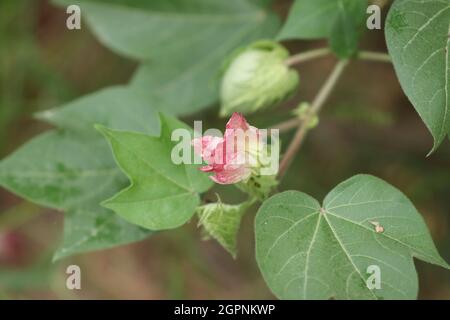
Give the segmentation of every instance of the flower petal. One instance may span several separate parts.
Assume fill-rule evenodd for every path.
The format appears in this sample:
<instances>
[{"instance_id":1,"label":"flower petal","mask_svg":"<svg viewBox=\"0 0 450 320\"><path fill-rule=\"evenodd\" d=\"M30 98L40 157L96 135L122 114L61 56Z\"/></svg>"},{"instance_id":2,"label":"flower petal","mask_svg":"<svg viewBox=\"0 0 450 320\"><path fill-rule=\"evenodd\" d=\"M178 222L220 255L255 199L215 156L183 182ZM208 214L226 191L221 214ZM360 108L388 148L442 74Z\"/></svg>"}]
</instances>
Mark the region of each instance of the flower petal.
<instances>
[{"instance_id":1,"label":"flower petal","mask_svg":"<svg viewBox=\"0 0 450 320\"><path fill-rule=\"evenodd\" d=\"M244 166L235 167L237 168L216 172L215 176L210 176L211 179L215 182L219 184L233 184L237 183L246 179L250 176L251 172L252 171L248 168Z\"/></svg>"},{"instance_id":2,"label":"flower petal","mask_svg":"<svg viewBox=\"0 0 450 320\"><path fill-rule=\"evenodd\" d=\"M200 166L199 170L205 172L210 172L214 170L214 167L210 165L205 166L201 167Z\"/></svg>"},{"instance_id":3,"label":"flower petal","mask_svg":"<svg viewBox=\"0 0 450 320\"><path fill-rule=\"evenodd\" d=\"M209 163L213 162L213 158L215 151L215 150L219 144L223 142L223 138L212 136L204 136L204 137L193 139L192 142L191 142L194 148L194 152L197 154L201 155L201 156L205 162Z\"/></svg>"},{"instance_id":4,"label":"flower petal","mask_svg":"<svg viewBox=\"0 0 450 320\"><path fill-rule=\"evenodd\" d=\"M236 112L234 112L226 125L226 129L241 129L245 131L249 129L249 125L246 120L244 116L240 113Z\"/></svg>"}]
</instances>

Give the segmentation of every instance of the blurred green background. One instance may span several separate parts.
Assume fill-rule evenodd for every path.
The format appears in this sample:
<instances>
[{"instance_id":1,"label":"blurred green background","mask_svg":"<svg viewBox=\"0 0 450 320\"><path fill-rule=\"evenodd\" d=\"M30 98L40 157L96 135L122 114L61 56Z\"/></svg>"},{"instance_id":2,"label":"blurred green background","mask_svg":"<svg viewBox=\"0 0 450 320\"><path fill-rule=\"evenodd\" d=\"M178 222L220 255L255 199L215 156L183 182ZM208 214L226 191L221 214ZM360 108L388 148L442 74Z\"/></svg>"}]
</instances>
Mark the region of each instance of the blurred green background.
<instances>
[{"instance_id":1,"label":"blurred green background","mask_svg":"<svg viewBox=\"0 0 450 320\"><path fill-rule=\"evenodd\" d=\"M61 241L63 214L36 206L0 188L0 298L13 299L267 299L274 298L263 281L255 262L253 222L256 207L245 216L239 235L239 256L235 261L214 241L203 241L194 221L178 229L157 234L145 241L112 249L75 256L51 263L51 254ZM320 199L335 185L357 173L369 173L379 176L400 189L412 200L424 217L442 256L450 262L450 145L447 140L433 156L425 157L433 143L425 127L401 90L391 65L378 63L354 62L342 79L321 115L319 127L309 135L307 141L281 185L279 190L298 189ZM54 107L80 96L114 84L125 84L136 67L135 63L114 54L100 45L84 23L81 30L70 31L65 28L66 12L44 0L0 1L0 158L4 157L35 135L48 129L46 125L32 119L34 112ZM289 117L289 113L299 100L311 100L336 61L331 57L299 65L301 87L296 97L275 112L270 111L249 117L249 122L260 127L270 126ZM450 299L450 271L416 261L420 282L420 299ZM205 111L184 119L188 124L195 120L204 120L208 127L223 128L224 120L217 118L218 108L213 106ZM65 269L72 264L80 265L82 272L82 290L67 291ZM386 51L383 31L366 32L361 46L367 50ZM237 202L243 196L231 187L216 187L205 197L214 199L218 191L225 202ZM285 42L292 53L326 45L318 41ZM276 1L275 10L284 17L292 1ZM287 144L293 133L282 134L283 145Z\"/></svg>"}]
</instances>

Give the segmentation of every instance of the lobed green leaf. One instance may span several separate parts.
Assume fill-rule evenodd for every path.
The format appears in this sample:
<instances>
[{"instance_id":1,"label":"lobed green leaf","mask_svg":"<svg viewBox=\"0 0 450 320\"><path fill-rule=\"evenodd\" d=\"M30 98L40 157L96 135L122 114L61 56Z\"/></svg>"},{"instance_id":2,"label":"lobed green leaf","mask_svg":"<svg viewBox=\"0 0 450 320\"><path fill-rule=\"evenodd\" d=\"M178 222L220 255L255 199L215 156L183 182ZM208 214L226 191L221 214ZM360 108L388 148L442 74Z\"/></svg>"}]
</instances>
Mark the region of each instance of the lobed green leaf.
<instances>
[{"instance_id":1,"label":"lobed green leaf","mask_svg":"<svg viewBox=\"0 0 450 320\"><path fill-rule=\"evenodd\" d=\"M306 194L295 191L289 191L278 194L265 201L257 213L256 222L256 258L265 280L276 296L283 299L416 299L418 288L418 281L413 261L413 257L447 268L450 267L439 255L422 218L413 205L400 191L382 180L368 175L357 175L340 184L329 193L321 206L318 201ZM376 266L380 269L381 288L374 288L367 285L370 275L370 266Z\"/></svg>"},{"instance_id":2,"label":"lobed green leaf","mask_svg":"<svg viewBox=\"0 0 450 320\"><path fill-rule=\"evenodd\" d=\"M0 162L0 185L24 198L47 207L66 211L63 245L56 252L55 259L76 253L107 248L143 239L152 233L129 224L112 212L101 207L99 203L120 190L126 185L126 178L117 167L106 142L93 128L93 123L102 123L118 129L139 130L149 134L159 132L159 121L154 110L142 98L123 87L113 87L78 99L61 107L40 113L37 117L59 127L34 138L5 159Z\"/></svg>"},{"instance_id":3,"label":"lobed green leaf","mask_svg":"<svg viewBox=\"0 0 450 320\"><path fill-rule=\"evenodd\" d=\"M171 159L172 150L175 144L171 139L171 134L174 129L182 128L190 130L185 124L161 114L161 133L159 137L150 136L139 133L112 130L102 126L96 127L103 134L110 144L116 160L123 172L127 174L131 182L130 186L102 204L106 207L111 209L131 223L153 230L159 230L175 228L185 223L191 218L200 202L198 193L206 191L212 184L211 180L194 165L176 164Z\"/></svg>"}]
</instances>

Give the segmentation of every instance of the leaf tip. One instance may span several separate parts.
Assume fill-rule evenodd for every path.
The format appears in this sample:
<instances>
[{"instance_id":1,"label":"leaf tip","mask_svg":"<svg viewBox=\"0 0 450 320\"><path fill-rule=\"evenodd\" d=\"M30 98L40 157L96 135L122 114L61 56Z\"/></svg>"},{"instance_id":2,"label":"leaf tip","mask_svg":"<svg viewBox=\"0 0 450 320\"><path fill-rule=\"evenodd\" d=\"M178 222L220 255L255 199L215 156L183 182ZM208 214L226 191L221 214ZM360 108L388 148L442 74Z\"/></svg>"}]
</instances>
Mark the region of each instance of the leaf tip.
<instances>
[{"instance_id":1,"label":"leaf tip","mask_svg":"<svg viewBox=\"0 0 450 320\"><path fill-rule=\"evenodd\" d=\"M51 120L54 116L55 115L55 111L50 109L51 110L48 110L37 112L34 113L33 116L34 119L47 122Z\"/></svg>"},{"instance_id":2,"label":"leaf tip","mask_svg":"<svg viewBox=\"0 0 450 320\"><path fill-rule=\"evenodd\" d=\"M70 254L67 253L65 249L61 246L54 252L51 258L51 263L54 264L65 258L69 256Z\"/></svg>"},{"instance_id":3,"label":"leaf tip","mask_svg":"<svg viewBox=\"0 0 450 320\"><path fill-rule=\"evenodd\" d=\"M426 158L427 158L434 154L439 147L443 140L443 138L434 138L434 141L432 149L430 150L426 156Z\"/></svg>"},{"instance_id":4,"label":"leaf tip","mask_svg":"<svg viewBox=\"0 0 450 320\"><path fill-rule=\"evenodd\" d=\"M111 199L105 199L107 200L102 200L104 201L100 202L100 206L107 209L111 209L112 210L110 202L111 202Z\"/></svg>"},{"instance_id":5,"label":"leaf tip","mask_svg":"<svg viewBox=\"0 0 450 320\"><path fill-rule=\"evenodd\" d=\"M111 132L111 129L108 128L103 125L99 124L94 124L94 128L99 132L103 134L104 136L108 136Z\"/></svg>"},{"instance_id":6,"label":"leaf tip","mask_svg":"<svg viewBox=\"0 0 450 320\"><path fill-rule=\"evenodd\" d=\"M53 255L51 259L51 261L53 264L57 262L63 258L62 254L61 256L59 252L60 251L56 251Z\"/></svg>"}]
</instances>

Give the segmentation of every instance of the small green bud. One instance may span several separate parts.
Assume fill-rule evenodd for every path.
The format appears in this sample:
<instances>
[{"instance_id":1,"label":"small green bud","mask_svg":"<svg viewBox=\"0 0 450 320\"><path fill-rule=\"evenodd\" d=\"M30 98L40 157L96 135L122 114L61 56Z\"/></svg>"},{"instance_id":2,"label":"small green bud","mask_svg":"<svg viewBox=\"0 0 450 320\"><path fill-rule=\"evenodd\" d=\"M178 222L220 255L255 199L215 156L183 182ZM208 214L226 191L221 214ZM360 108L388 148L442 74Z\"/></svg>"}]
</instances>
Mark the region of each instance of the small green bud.
<instances>
[{"instance_id":1,"label":"small green bud","mask_svg":"<svg viewBox=\"0 0 450 320\"><path fill-rule=\"evenodd\" d=\"M306 102L303 102L299 104L299 106L291 113L296 116L301 120L304 121L308 121L307 125L309 129L313 129L314 128L318 125L319 121L319 119L317 115L313 115L310 119L309 116L310 118L309 112L310 114L310 104Z\"/></svg>"},{"instance_id":2,"label":"small green bud","mask_svg":"<svg viewBox=\"0 0 450 320\"><path fill-rule=\"evenodd\" d=\"M223 77L221 87L221 107L220 116L226 116L236 112L247 114L272 106L286 99L294 92L298 85L299 81L298 73L285 64L285 60L289 57L289 53L284 47L277 43L272 41L258 41L243 50L232 59L227 68Z\"/></svg>"}]
</instances>

